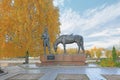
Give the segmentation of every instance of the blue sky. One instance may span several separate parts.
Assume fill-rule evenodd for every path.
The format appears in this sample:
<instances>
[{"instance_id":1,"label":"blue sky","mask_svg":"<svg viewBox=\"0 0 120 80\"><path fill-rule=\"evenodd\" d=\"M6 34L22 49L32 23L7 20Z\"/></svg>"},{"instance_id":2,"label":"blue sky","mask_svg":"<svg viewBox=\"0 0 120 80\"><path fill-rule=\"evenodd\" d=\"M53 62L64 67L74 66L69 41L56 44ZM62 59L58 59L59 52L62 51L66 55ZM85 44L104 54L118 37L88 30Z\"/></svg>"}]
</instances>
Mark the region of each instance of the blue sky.
<instances>
[{"instance_id":1,"label":"blue sky","mask_svg":"<svg viewBox=\"0 0 120 80\"><path fill-rule=\"evenodd\" d=\"M95 47L93 46L107 48L117 45L119 49L120 47L120 0L54 0L54 5L58 7L59 7L60 11L60 20L61 24L60 27L61 31L61 35L64 34L78 34L83 36L84 38L85 45L85 49L89 49ZM76 44L70 44L72 45L67 45L67 47L77 47Z\"/></svg>"},{"instance_id":2,"label":"blue sky","mask_svg":"<svg viewBox=\"0 0 120 80\"><path fill-rule=\"evenodd\" d=\"M110 5L114 3L118 2L118 0L64 0L64 7L67 8L72 8L74 10L82 13L83 12L86 10L92 8L90 9L98 7L102 5Z\"/></svg>"}]
</instances>

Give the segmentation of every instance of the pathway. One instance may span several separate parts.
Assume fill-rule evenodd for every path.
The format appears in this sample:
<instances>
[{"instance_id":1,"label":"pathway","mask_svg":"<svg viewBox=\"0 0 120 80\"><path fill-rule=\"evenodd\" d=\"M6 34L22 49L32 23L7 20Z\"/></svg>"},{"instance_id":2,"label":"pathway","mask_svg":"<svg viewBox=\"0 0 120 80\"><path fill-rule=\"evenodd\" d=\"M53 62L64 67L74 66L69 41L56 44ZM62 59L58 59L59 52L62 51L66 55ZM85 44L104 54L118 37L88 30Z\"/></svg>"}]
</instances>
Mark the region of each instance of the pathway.
<instances>
[{"instance_id":1,"label":"pathway","mask_svg":"<svg viewBox=\"0 0 120 80\"><path fill-rule=\"evenodd\" d=\"M89 78L91 80L107 80L100 74L109 75L113 74L116 75L120 75L120 68L107 68L99 67L95 65L81 66L50 66L42 67L38 67L34 64L26 64L18 66L7 67L6 70L10 73L6 74L8 75L0 76L0 80L4 80L11 76L22 73L33 73L31 74L38 73L45 73L44 76L43 76L38 80L55 80L56 76L59 74L86 74Z\"/></svg>"}]
</instances>

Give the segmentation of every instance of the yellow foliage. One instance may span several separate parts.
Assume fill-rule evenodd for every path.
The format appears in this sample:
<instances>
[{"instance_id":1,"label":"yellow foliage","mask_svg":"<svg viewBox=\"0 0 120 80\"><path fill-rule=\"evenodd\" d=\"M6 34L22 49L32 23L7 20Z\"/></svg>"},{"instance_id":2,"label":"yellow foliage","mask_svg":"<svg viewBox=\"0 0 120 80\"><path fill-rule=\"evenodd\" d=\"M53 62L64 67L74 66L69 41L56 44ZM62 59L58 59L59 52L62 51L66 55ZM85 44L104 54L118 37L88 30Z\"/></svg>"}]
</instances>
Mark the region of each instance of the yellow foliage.
<instances>
[{"instance_id":1,"label":"yellow foliage","mask_svg":"<svg viewBox=\"0 0 120 80\"><path fill-rule=\"evenodd\" d=\"M95 54L97 58L100 58L102 54L102 50L105 50L102 48L93 47L93 48L89 50L90 54L90 55L93 59L95 56Z\"/></svg>"},{"instance_id":2,"label":"yellow foliage","mask_svg":"<svg viewBox=\"0 0 120 80\"><path fill-rule=\"evenodd\" d=\"M53 4L53 0L0 0L0 37L0 44L2 45L0 48L0 58L3 57L15 57L24 56L26 51L28 50L31 56L38 56L39 54L43 54L43 43L41 39L41 35L43 31L45 26L49 27L48 28L48 30L50 37L50 43L52 47L54 45L52 45L55 40L57 35L59 35L60 31L59 24L60 26L59 19L59 12L58 8L54 7Z\"/></svg>"}]
</instances>

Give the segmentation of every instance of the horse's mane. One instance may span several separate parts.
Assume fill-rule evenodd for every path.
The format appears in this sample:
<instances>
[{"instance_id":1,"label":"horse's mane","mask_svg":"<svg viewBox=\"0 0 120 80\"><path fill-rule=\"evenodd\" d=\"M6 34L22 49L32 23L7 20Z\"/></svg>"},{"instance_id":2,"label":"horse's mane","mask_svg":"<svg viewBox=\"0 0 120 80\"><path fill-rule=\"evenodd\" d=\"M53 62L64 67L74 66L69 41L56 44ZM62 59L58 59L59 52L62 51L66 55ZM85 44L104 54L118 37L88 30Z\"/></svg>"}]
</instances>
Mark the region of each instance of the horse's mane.
<instances>
[{"instance_id":1,"label":"horse's mane","mask_svg":"<svg viewBox=\"0 0 120 80\"><path fill-rule=\"evenodd\" d=\"M63 37L63 35L61 35L56 39L59 39Z\"/></svg>"},{"instance_id":2,"label":"horse's mane","mask_svg":"<svg viewBox=\"0 0 120 80\"><path fill-rule=\"evenodd\" d=\"M60 35L58 38L58 39L64 36L73 36L73 33L68 35L67 34L65 35Z\"/></svg>"}]
</instances>

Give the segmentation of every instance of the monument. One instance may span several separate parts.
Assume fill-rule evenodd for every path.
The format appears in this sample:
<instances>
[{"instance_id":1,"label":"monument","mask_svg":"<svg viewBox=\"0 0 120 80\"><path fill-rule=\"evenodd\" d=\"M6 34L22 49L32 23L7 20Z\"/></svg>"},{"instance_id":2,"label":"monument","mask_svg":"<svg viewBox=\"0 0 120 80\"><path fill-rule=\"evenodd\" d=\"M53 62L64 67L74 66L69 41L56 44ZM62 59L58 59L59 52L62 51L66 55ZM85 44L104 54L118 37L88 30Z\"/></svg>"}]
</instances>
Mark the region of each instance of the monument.
<instances>
[{"instance_id":1,"label":"monument","mask_svg":"<svg viewBox=\"0 0 120 80\"><path fill-rule=\"evenodd\" d=\"M24 64L28 64L29 62L29 53L30 52L26 51L25 60L26 61L22 63Z\"/></svg>"},{"instance_id":2,"label":"monument","mask_svg":"<svg viewBox=\"0 0 120 80\"><path fill-rule=\"evenodd\" d=\"M84 44L83 37L79 35L62 35L57 39L56 40L54 44L54 48L55 52L57 51L57 47L59 43L63 44L64 48L64 53L66 53L66 44L77 43L78 47L78 55L80 52L80 47L82 50L84 54Z\"/></svg>"},{"instance_id":3,"label":"monument","mask_svg":"<svg viewBox=\"0 0 120 80\"><path fill-rule=\"evenodd\" d=\"M49 38L48 30L49 29L45 28L41 38L43 39L44 52L45 56L46 54L46 47L48 47L49 55L51 53L50 49Z\"/></svg>"},{"instance_id":4,"label":"monument","mask_svg":"<svg viewBox=\"0 0 120 80\"><path fill-rule=\"evenodd\" d=\"M1 69L1 68L0 66L0 74L3 73L5 72Z\"/></svg>"},{"instance_id":5,"label":"monument","mask_svg":"<svg viewBox=\"0 0 120 80\"><path fill-rule=\"evenodd\" d=\"M45 55L40 56L40 58L41 64L46 65L52 64L53 65L85 65L86 57L84 53L85 52L84 49L84 44L83 37L79 35L62 35L58 38L56 40L53 45L55 52L57 52L57 46L61 43L63 44L64 48L64 54L51 54L50 49L49 40L49 36L47 30L48 29L45 29L42 37L43 41L44 49L44 53ZM71 56L68 52L67 54L66 48L66 44L70 44L72 43L76 43L78 46L78 53L74 54L71 54ZM46 48L47 46L50 54L48 55L46 55ZM80 49L82 49L82 53L80 53Z\"/></svg>"},{"instance_id":6,"label":"monument","mask_svg":"<svg viewBox=\"0 0 120 80\"><path fill-rule=\"evenodd\" d=\"M2 69L1 68L0 66L0 76L7 74L7 72Z\"/></svg>"}]
</instances>

